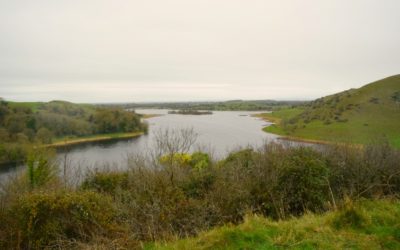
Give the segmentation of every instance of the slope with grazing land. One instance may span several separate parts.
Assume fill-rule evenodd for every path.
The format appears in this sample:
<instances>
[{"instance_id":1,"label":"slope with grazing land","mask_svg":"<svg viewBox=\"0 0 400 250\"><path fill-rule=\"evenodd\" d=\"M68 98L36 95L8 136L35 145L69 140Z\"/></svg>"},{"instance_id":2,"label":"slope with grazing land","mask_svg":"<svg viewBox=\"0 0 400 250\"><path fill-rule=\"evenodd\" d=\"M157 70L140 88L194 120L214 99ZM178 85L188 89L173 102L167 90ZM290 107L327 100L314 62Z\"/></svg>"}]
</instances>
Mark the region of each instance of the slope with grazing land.
<instances>
[{"instance_id":1,"label":"slope with grazing land","mask_svg":"<svg viewBox=\"0 0 400 250\"><path fill-rule=\"evenodd\" d=\"M304 139L365 144L384 137L388 140L390 144L396 147L400 148L400 75L395 75L369 84L357 89L352 89L318 99L305 106L281 110L268 114L262 114L261 117L276 123L263 129L267 132L276 133L282 135Z\"/></svg>"}]
</instances>

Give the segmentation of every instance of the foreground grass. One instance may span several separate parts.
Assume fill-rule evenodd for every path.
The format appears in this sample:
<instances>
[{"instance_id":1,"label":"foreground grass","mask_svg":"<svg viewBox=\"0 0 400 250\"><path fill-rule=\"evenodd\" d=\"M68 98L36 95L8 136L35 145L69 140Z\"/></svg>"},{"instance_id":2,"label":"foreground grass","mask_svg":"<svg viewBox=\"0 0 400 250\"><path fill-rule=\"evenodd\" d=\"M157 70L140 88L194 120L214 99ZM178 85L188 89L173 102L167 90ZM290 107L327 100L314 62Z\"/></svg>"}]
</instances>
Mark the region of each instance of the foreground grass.
<instances>
[{"instance_id":1,"label":"foreground grass","mask_svg":"<svg viewBox=\"0 0 400 250\"><path fill-rule=\"evenodd\" d=\"M338 211L327 213L323 215L308 214L300 218L295 218L285 221L276 222L256 215L247 216L243 224L237 226L231 225L224 226L201 234L197 237L184 239L168 243L158 243L145 246L145 249L400 249L400 201L383 200L375 201L366 200L356 204L348 203Z\"/></svg>"},{"instance_id":2,"label":"foreground grass","mask_svg":"<svg viewBox=\"0 0 400 250\"><path fill-rule=\"evenodd\" d=\"M137 137L144 134L143 132L133 132L131 133L115 133L103 134L93 135L81 137L64 137L55 139L54 142L46 146L53 147L59 147L78 144L93 142L120 139L125 139Z\"/></svg>"}]
</instances>

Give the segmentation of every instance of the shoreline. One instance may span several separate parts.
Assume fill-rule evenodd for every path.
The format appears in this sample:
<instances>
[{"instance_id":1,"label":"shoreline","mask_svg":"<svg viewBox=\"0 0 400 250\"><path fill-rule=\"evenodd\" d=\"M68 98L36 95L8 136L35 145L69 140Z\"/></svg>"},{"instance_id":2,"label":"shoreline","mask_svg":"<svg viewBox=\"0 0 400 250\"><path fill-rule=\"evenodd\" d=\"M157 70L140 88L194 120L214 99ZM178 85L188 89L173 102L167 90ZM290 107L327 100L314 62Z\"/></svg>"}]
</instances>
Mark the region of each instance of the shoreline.
<instances>
[{"instance_id":1,"label":"shoreline","mask_svg":"<svg viewBox=\"0 0 400 250\"><path fill-rule=\"evenodd\" d=\"M305 138L294 136L287 135L276 133L265 131L265 128L275 124L275 125L279 124L279 123L281 119L276 117L269 117L263 113L258 113L260 114L254 114L253 116L261 119L267 122L270 122L271 124L267 126L264 126L262 129L263 132L268 133L274 134L280 136L278 139L279 140L296 142L305 143L309 143L323 145L345 145L349 144L353 146L362 147L363 147L363 145L354 143L338 142L326 140L313 139Z\"/></svg>"},{"instance_id":2,"label":"shoreline","mask_svg":"<svg viewBox=\"0 0 400 250\"><path fill-rule=\"evenodd\" d=\"M145 132L139 131L141 132L123 133L117 133L103 134L95 135L88 137L67 138L66 140L59 140L50 144L44 145L46 147L50 147L55 148L73 145L86 144L84 143L96 142L113 140L124 139L129 139L138 137L145 134ZM162 114L142 114L142 119L148 119L156 117L163 116Z\"/></svg>"},{"instance_id":3,"label":"shoreline","mask_svg":"<svg viewBox=\"0 0 400 250\"><path fill-rule=\"evenodd\" d=\"M126 139L135 138L145 134L144 132L134 132L132 133L102 134L89 137L87 137L67 138L64 140L59 140L50 144L44 145L46 147L56 148L61 147L73 145L83 144L93 142L105 141L122 139Z\"/></svg>"},{"instance_id":4,"label":"shoreline","mask_svg":"<svg viewBox=\"0 0 400 250\"><path fill-rule=\"evenodd\" d=\"M141 114L141 118L144 119L148 119L156 117L164 116L164 114Z\"/></svg>"}]
</instances>

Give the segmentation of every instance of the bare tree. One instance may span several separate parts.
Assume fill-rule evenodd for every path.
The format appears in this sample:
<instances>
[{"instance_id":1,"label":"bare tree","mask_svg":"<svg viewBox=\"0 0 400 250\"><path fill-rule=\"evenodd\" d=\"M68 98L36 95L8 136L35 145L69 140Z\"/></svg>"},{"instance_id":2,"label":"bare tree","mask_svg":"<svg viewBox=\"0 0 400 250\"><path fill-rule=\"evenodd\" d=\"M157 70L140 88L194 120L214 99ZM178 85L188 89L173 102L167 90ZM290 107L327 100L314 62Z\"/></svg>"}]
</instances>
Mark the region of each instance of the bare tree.
<instances>
[{"instance_id":1,"label":"bare tree","mask_svg":"<svg viewBox=\"0 0 400 250\"><path fill-rule=\"evenodd\" d=\"M177 129L176 130L167 128L169 129L160 130L156 131L155 136L155 148L157 157L164 155L173 155L179 153L188 153L191 148L197 140L198 135L193 128L189 128Z\"/></svg>"},{"instance_id":2,"label":"bare tree","mask_svg":"<svg viewBox=\"0 0 400 250\"><path fill-rule=\"evenodd\" d=\"M169 176L170 181L174 186L175 178L175 172L178 173L180 172L176 170L177 166L174 166L174 155L179 154L183 154L188 153L196 141L198 136L195 132L193 128L185 128L172 130L168 128L164 130L158 130L155 134L154 142L155 144L155 153L153 156L153 160L157 166L157 162L161 156L167 156L169 160L169 164L164 168Z\"/></svg>"}]
</instances>

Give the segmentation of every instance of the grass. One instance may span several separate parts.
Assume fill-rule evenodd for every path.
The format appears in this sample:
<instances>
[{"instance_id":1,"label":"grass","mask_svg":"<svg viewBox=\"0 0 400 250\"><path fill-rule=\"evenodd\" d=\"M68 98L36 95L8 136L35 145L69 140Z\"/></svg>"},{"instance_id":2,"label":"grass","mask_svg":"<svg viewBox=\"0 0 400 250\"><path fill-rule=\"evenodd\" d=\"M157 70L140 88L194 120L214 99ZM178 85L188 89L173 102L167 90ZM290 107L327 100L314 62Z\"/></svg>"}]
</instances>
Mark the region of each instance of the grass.
<instances>
[{"instance_id":1,"label":"grass","mask_svg":"<svg viewBox=\"0 0 400 250\"><path fill-rule=\"evenodd\" d=\"M35 112L39 109L42 104L43 106L43 102L8 102L9 106L12 108L26 108L30 109L34 112Z\"/></svg>"},{"instance_id":2,"label":"grass","mask_svg":"<svg viewBox=\"0 0 400 250\"><path fill-rule=\"evenodd\" d=\"M276 111L269 113L264 113L253 115L256 117L264 118L269 120L270 122L275 123L280 123L282 119L289 117L292 117L301 114L304 110L305 109L298 107L294 107L296 108L287 108Z\"/></svg>"},{"instance_id":3,"label":"grass","mask_svg":"<svg viewBox=\"0 0 400 250\"><path fill-rule=\"evenodd\" d=\"M70 145L86 143L90 142L103 141L118 139L125 139L137 137L144 134L142 133L144 132L133 132L129 133L116 133L102 134L94 135L79 137L64 137L55 139L53 143L46 146L51 147L60 147Z\"/></svg>"},{"instance_id":4,"label":"grass","mask_svg":"<svg viewBox=\"0 0 400 250\"><path fill-rule=\"evenodd\" d=\"M264 128L264 131L298 139L309 140L363 144L373 143L381 138L386 137L391 145L400 149L400 101L394 99L395 94L400 92L400 76L393 76L367 85L359 89L354 89L333 95L318 99L309 105L301 108L290 108L277 111L270 113L260 114L261 117L276 124Z\"/></svg>"},{"instance_id":5,"label":"grass","mask_svg":"<svg viewBox=\"0 0 400 250\"><path fill-rule=\"evenodd\" d=\"M255 215L247 216L243 224L237 225L227 225L202 233L197 237L183 239L165 243L146 244L145 249L214 249L338 249L400 249L400 201L381 200L377 201L365 200L355 204L349 203L338 211L326 213L322 215L308 214L300 218L295 218L285 221L272 221L266 218Z\"/></svg>"}]
</instances>

